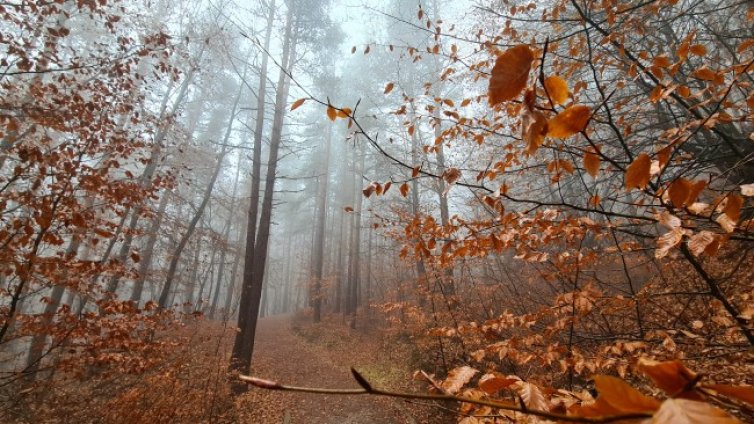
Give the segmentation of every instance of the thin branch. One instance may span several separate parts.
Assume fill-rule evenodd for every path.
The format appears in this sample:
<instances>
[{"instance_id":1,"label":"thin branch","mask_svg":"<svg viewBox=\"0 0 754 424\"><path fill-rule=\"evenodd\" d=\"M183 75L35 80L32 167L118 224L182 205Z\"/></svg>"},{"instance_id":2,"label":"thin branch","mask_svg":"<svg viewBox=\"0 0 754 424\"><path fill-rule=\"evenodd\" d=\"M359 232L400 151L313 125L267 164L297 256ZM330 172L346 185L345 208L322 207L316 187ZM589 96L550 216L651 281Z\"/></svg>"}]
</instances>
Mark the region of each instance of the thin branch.
<instances>
[{"instance_id":1,"label":"thin branch","mask_svg":"<svg viewBox=\"0 0 754 424\"><path fill-rule=\"evenodd\" d=\"M383 396L395 398L428 400L445 402L468 403L527 414L561 422L592 423L609 423L627 420L649 418L653 415L649 413L636 413L599 417L582 417L565 415L541 410L530 409L523 406L519 406L506 402L481 399L476 399L458 395L442 394L428 394L400 392L375 388L358 372L352 367L351 371L354 378L362 389L335 389L284 385L274 381L243 375L239 375L240 380L259 388L270 390L318 394L341 395L368 395Z\"/></svg>"}]
</instances>

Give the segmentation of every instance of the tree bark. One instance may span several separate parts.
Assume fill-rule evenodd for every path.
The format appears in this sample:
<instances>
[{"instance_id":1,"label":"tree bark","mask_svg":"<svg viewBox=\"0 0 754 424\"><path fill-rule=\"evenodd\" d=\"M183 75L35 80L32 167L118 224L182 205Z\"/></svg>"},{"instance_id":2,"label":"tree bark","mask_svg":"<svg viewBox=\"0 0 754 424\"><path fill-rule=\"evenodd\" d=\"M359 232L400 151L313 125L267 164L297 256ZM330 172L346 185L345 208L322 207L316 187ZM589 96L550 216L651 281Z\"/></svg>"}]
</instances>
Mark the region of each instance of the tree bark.
<instances>
[{"instance_id":1,"label":"tree bark","mask_svg":"<svg viewBox=\"0 0 754 424\"><path fill-rule=\"evenodd\" d=\"M253 249L247 249L244 273L244 289L248 291L248 303L242 304L239 313L239 323L240 331L236 336L231 362L231 370L245 374L249 372L262 292L267 255L267 249L270 233L274 189L278 159L279 148L281 143L284 119L290 81L287 74L295 56L295 37L293 36L294 18L292 6L288 11L283 47L283 56L282 65L278 80L267 170L264 193L259 223L258 233L255 241L252 234L247 235L247 245L254 244ZM247 386L241 382L234 379L232 387L234 393L239 394L245 391ZM245 320L242 327L241 316Z\"/></svg>"},{"instance_id":2,"label":"tree bark","mask_svg":"<svg viewBox=\"0 0 754 424\"><path fill-rule=\"evenodd\" d=\"M318 186L318 201L319 205L316 228L314 254L314 264L313 317L314 322L320 322L322 310L322 283L323 273L324 251L325 225L326 223L327 211L329 172L330 149L332 130L332 125L329 123L325 142L324 163Z\"/></svg>"}]
</instances>

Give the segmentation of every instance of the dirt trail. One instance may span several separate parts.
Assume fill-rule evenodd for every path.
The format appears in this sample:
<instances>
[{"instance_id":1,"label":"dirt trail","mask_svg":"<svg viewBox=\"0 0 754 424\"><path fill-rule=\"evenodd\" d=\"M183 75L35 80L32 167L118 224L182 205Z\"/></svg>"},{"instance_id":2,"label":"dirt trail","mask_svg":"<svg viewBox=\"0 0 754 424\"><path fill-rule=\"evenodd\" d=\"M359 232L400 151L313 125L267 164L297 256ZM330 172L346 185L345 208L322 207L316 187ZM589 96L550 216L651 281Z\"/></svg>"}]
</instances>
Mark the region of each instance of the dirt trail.
<instances>
[{"instance_id":1,"label":"dirt trail","mask_svg":"<svg viewBox=\"0 0 754 424\"><path fill-rule=\"evenodd\" d=\"M257 331L252 371L257 376L293 385L326 387L331 388L359 388L350 375L349 366L354 365L353 359L341 354L334 357L306 342L291 330L291 316L276 316L261 319ZM400 401L372 396L340 396L275 392L252 389L248 405L252 410L247 422L256 423L325 424L374 424L407 423L412 424L416 422Z\"/></svg>"}]
</instances>

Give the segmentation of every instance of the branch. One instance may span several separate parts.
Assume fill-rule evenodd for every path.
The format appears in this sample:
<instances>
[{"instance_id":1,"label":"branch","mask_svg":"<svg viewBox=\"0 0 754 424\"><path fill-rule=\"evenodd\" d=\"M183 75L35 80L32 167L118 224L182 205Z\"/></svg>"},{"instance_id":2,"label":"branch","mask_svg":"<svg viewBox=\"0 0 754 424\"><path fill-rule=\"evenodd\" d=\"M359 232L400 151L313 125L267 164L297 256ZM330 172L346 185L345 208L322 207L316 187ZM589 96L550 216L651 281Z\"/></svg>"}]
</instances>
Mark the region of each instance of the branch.
<instances>
[{"instance_id":1,"label":"branch","mask_svg":"<svg viewBox=\"0 0 754 424\"><path fill-rule=\"evenodd\" d=\"M352 375L362 389L333 389L284 385L274 381L243 375L239 375L240 380L259 388L271 390L306 393L338 395L371 395L405 399L416 399L446 402L467 403L490 407L509 411L513 411L557 421L564 422L589 423L609 423L627 420L649 418L653 415L649 413L634 413L601 417L583 417L566 415L540 410L535 410L505 402L492 400L476 399L458 395L442 394L427 394L399 392L375 388L355 369L351 368Z\"/></svg>"}]
</instances>

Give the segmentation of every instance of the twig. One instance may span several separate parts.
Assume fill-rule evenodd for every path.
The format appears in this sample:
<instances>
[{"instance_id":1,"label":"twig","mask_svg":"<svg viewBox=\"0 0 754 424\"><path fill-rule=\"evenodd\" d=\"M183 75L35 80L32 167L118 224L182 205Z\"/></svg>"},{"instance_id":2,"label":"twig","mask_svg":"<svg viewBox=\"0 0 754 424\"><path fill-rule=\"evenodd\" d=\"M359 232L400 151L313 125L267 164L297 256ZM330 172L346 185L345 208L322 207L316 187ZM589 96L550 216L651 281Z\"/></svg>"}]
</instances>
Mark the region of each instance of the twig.
<instances>
[{"instance_id":1,"label":"twig","mask_svg":"<svg viewBox=\"0 0 754 424\"><path fill-rule=\"evenodd\" d=\"M285 385L274 381L243 375L239 375L240 380L259 388L273 390L319 394L342 395L372 395L406 399L416 399L473 404L522 413L562 422L595 423L610 423L625 420L648 418L652 417L652 413L636 413L599 417L586 417L572 416L522 407L506 402L481 399L475 399L459 395L409 393L386 390L373 387L359 372L351 368L352 375L362 389L336 389L294 386Z\"/></svg>"}]
</instances>

